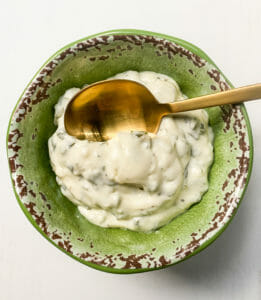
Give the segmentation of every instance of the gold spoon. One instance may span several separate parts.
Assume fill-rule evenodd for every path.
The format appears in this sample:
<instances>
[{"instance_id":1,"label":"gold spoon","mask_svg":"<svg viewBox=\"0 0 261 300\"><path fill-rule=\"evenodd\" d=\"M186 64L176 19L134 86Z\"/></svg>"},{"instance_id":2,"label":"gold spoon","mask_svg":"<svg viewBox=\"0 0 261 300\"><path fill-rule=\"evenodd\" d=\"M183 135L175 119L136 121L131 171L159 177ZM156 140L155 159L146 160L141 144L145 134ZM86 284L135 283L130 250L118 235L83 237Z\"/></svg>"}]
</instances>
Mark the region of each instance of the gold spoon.
<instances>
[{"instance_id":1,"label":"gold spoon","mask_svg":"<svg viewBox=\"0 0 261 300\"><path fill-rule=\"evenodd\" d=\"M120 131L144 131L152 133L157 133L162 117L170 114L209 107L243 102L261 98L261 84L257 84L199 97L167 104L160 104L146 87L139 83L131 80L116 79L98 82L88 86L75 95L66 108L64 121L66 131L71 135L79 139L87 139L91 141L105 141L112 138Z\"/></svg>"}]
</instances>

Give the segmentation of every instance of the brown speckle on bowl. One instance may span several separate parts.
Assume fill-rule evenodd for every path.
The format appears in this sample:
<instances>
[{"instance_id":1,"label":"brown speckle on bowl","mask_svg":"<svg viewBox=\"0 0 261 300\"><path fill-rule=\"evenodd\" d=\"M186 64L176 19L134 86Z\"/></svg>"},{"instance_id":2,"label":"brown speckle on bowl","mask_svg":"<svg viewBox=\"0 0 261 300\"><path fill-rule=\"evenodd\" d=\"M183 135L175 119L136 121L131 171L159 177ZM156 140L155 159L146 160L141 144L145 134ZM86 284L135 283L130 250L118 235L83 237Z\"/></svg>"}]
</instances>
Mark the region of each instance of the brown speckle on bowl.
<instances>
[{"instance_id":1,"label":"brown speckle on bowl","mask_svg":"<svg viewBox=\"0 0 261 300\"><path fill-rule=\"evenodd\" d=\"M222 191L224 191L228 185L228 180L224 180L226 181L224 182L222 187ZM217 204L218 204L218 203L217 202Z\"/></svg>"},{"instance_id":2,"label":"brown speckle on bowl","mask_svg":"<svg viewBox=\"0 0 261 300\"><path fill-rule=\"evenodd\" d=\"M51 238L54 240L58 239L62 239L62 236L57 233L57 230L55 230L52 234Z\"/></svg>"},{"instance_id":3,"label":"brown speckle on bowl","mask_svg":"<svg viewBox=\"0 0 261 300\"><path fill-rule=\"evenodd\" d=\"M36 194L33 190L29 190L29 192L31 195L31 196L35 198L36 196Z\"/></svg>"},{"instance_id":4,"label":"brown speckle on bowl","mask_svg":"<svg viewBox=\"0 0 261 300\"><path fill-rule=\"evenodd\" d=\"M49 230L48 232L48 227L44 217L44 212L41 212L40 214L36 212L35 208L36 204L34 202L30 202L27 204L25 204L25 206L28 210L29 212L34 218L36 222L46 235L49 236L50 234Z\"/></svg>"}]
</instances>

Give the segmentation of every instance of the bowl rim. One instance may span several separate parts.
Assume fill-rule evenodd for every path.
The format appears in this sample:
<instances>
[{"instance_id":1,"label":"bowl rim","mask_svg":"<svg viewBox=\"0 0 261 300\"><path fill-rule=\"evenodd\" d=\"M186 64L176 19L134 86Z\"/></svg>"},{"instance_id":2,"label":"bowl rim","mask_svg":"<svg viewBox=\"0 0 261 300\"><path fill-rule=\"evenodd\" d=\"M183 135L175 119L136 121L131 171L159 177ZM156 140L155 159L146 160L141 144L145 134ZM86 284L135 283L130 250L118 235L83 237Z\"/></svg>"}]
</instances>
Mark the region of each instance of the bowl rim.
<instances>
[{"instance_id":1,"label":"bowl rim","mask_svg":"<svg viewBox=\"0 0 261 300\"><path fill-rule=\"evenodd\" d=\"M31 215L25 207L20 198L17 192L14 184L12 180L12 175L9 163L8 164L13 190L18 203L25 215L30 222L42 236L57 248L69 256L83 264L98 270L110 273L123 274L131 274L159 270L179 263L199 253L215 241L224 231L228 226L234 217L241 203L246 191L251 175L253 164L253 158L254 152L252 131L250 121L244 104L239 104L246 123L246 128L249 140L249 166L247 173L246 181L242 189L242 193L236 206L232 214L227 221L215 234L205 241L195 250L190 254L186 256L182 259L164 266L153 268L129 269L120 269L102 266L91 262L85 261L61 248L40 229ZM153 36L173 42L185 48L201 57L216 68L224 78L231 88L234 88L233 84L226 77L213 61L203 50L191 43L176 37L164 34L150 31L137 29L114 29L93 34L70 43L66 45L57 51L44 62L26 86L12 111L7 128L6 143L7 160L8 158L8 140L10 128L15 112L25 92L32 82L37 77L44 66L59 54L65 50L76 44L92 38L96 38L100 36L111 35L142 35Z\"/></svg>"}]
</instances>

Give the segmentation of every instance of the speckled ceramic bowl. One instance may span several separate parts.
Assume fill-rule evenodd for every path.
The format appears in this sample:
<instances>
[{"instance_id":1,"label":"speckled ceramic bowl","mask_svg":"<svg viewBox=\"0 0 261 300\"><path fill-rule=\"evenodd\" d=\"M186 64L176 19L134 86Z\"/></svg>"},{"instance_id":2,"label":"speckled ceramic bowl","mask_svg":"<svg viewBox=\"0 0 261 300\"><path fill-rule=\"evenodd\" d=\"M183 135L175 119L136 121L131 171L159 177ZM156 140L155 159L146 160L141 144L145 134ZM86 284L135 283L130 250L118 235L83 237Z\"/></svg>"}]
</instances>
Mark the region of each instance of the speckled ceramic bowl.
<instances>
[{"instance_id":1,"label":"speckled ceramic bowl","mask_svg":"<svg viewBox=\"0 0 261 300\"><path fill-rule=\"evenodd\" d=\"M206 247L220 235L234 215L242 198L249 179L252 162L252 143L251 130L246 111L243 105L220 107L208 109L211 125L215 134L214 148L215 152L215 159L209 175L209 189L200 202L159 230L149 234L117 229L107 229L98 227L90 223L80 214L75 206L61 194L50 165L48 153L47 141L56 129L53 123L54 106L60 96L70 87L81 87L85 84L101 80L127 70L143 71L148 70L165 74L174 78L187 96L192 97L228 89L233 87L208 56L194 45L176 38L160 34L135 30L116 30L91 36L66 46L51 57L36 74L21 96L11 118L8 130L7 142L10 171L15 193L22 210L33 225L45 238L62 251L81 262L96 269L118 273L132 273L153 270L172 265L194 255Z\"/></svg>"}]
</instances>

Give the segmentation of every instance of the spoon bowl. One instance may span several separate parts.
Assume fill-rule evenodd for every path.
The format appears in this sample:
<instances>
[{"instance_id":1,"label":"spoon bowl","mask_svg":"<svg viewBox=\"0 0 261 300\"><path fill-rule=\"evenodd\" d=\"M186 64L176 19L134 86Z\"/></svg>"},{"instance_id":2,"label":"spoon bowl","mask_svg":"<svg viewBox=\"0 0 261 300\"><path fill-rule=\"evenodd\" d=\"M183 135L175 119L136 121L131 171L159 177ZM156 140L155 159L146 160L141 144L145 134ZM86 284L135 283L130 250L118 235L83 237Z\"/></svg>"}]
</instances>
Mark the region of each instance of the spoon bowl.
<instances>
[{"instance_id":1,"label":"spoon bowl","mask_svg":"<svg viewBox=\"0 0 261 300\"><path fill-rule=\"evenodd\" d=\"M162 117L168 110L169 105L159 104L152 94L146 87L135 81L118 79L99 82L89 86L79 92L72 100L67 107L65 114L65 128L69 134L80 139L87 139L91 141L104 141L111 138L120 131L144 131L156 133Z\"/></svg>"}]
</instances>

